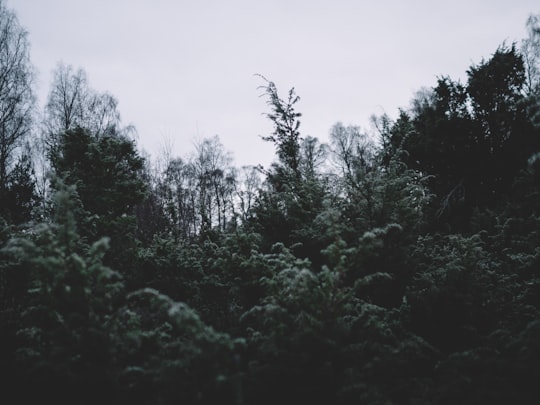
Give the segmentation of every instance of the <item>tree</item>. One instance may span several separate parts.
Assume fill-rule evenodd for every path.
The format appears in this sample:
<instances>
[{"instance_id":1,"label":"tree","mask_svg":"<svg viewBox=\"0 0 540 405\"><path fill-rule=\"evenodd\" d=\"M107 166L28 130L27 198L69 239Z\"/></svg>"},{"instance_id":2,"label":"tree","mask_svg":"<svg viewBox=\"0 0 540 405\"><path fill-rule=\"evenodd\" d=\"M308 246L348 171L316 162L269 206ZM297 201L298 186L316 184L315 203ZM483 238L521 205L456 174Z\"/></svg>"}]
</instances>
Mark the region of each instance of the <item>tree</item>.
<instances>
[{"instance_id":1,"label":"tree","mask_svg":"<svg viewBox=\"0 0 540 405\"><path fill-rule=\"evenodd\" d=\"M228 221L231 217L233 207L232 198L234 190L234 185L236 181L234 173L231 166L232 158L226 152L217 135L212 138L206 139L195 145L196 150L191 160L191 165L197 184L197 188L199 195L198 207L201 220L201 230L205 231L209 230L215 226L219 230L225 230Z\"/></svg>"},{"instance_id":2,"label":"tree","mask_svg":"<svg viewBox=\"0 0 540 405\"><path fill-rule=\"evenodd\" d=\"M540 127L540 14L531 15L527 21L527 25L528 37L522 42L521 53L524 60L526 81L525 86L525 93L527 97L528 112L533 123L537 128Z\"/></svg>"},{"instance_id":3,"label":"tree","mask_svg":"<svg viewBox=\"0 0 540 405\"><path fill-rule=\"evenodd\" d=\"M538 129L534 128L524 94L526 83L525 67L522 56L513 44L511 47L502 46L495 52L490 60L470 68L467 89L472 110L471 114L482 131L477 137L478 154L476 158L480 163L479 178L474 182L479 190L487 198L508 193L517 174L525 168L531 155L540 150L540 145ZM482 202L482 198L476 198Z\"/></svg>"},{"instance_id":4,"label":"tree","mask_svg":"<svg viewBox=\"0 0 540 405\"><path fill-rule=\"evenodd\" d=\"M342 212L341 225L345 227L344 238L348 240L372 229L384 227L394 222L406 229L408 234L413 237L423 224L423 218L430 194L426 187L426 178L417 170L408 168L402 161L402 153L400 148L389 154L388 151L377 148L374 140L354 126L345 127L338 122L331 130L331 151L339 173L336 177L338 186L337 195L337 204Z\"/></svg>"},{"instance_id":5,"label":"tree","mask_svg":"<svg viewBox=\"0 0 540 405\"><path fill-rule=\"evenodd\" d=\"M52 202L53 216L47 223L36 224L24 232L14 235L0 250L0 302L2 306L0 313L0 364L0 374L5 387L4 395L17 397L21 403L32 403L39 400L58 404L77 403L216 403L218 397L233 397L230 388L236 385L234 364L231 360L236 343L227 335L216 331L201 320L198 314L184 303L175 301L153 289L128 290L120 273L103 264L108 246L108 237L89 244L79 233L82 224L77 220L85 213L74 185L68 186L58 180Z\"/></svg>"},{"instance_id":6,"label":"tree","mask_svg":"<svg viewBox=\"0 0 540 405\"><path fill-rule=\"evenodd\" d=\"M46 126L49 133L54 134L59 134L79 126L84 127L85 106L89 96L87 78L85 73L82 69L78 69L75 73L72 66L59 63L55 70L52 84L45 110L46 120Z\"/></svg>"},{"instance_id":7,"label":"tree","mask_svg":"<svg viewBox=\"0 0 540 405\"><path fill-rule=\"evenodd\" d=\"M62 133L79 127L87 129L97 137L112 132L119 132L120 115L117 109L117 100L110 94L97 92L89 87L86 72L80 68L75 70L73 66L59 63L54 72L53 80L45 109L45 141L51 151L58 146L58 138Z\"/></svg>"},{"instance_id":8,"label":"tree","mask_svg":"<svg viewBox=\"0 0 540 405\"><path fill-rule=\"evenodd\" d=\"M102 259L108 244L106 237L90 246L80 239L77 229L77 221L81 208L74 186L67 187L59 182L53 200L53 217L51 223L35 225L28 234L15 235L1 251L7 259L3 271L16 270L26 276L26 293L19 304L20 318L16 335L16 347L12 354L17 372L12 378L23 387L33 387L18 393L22 402L32 402L35 392L61 403L69 402L67 398L98 396L103 397L110 393L110 365L112 359L109 342L111 337L104 326L113 311L118 295L123 287L119 274L102 265Z\"/></svg>"},{"instance_id":9,"label":"tree","mask_svg":"<svg viewBox=\"0 0 540 405\"><path fill-rule=\"evenodd\" d=\"M326 161L327 155L327 144L321 144L317 138L310 136L308 136L300 142L300 170L304 179L315 179L320 172Z\"/></svg>"},{"instance_id":10,"label":"tree","mask_svg":"<svg viewBox=\"0 0 540 405\"><path fill-rule=\"evenodd\" d=\"M522 41L521 52L525 66L526 88L526 95L538 95L540 88L540 14L530 15L526 24L528 35L528 37Z\"/></svg>"},{"instance_id":11,"label":"tree","mask_svg":"<svg viewBox=\"0 0 540 405\"><path fill-rule=\"evenodd\" d=\"M262 183L260 170L253 166L243 166L240 170L239 176L239 181L237 182L235 191L238 202L238 209L242 222L246 222L249 218L259 190Z\"/></svg>"},{"instance_id":12,"label":"tree","mask_svg":"<svg viewBox=\"0 0 540 405\"><path fill-rule=\"evenodd\" d=\"M197 206L198 197L196 180L193 174L192 167L179 158L174 158L169 161L165 169L161 174L157 186L157 194L167 220L165 228L167 233L176 239L182 239L193 238L198 232L200 225L200 220L198 215Z\"/></svg>"},{"instance_id":13,"label":"tree","mask_svg":"<svg viewBox=\"0 0 540 405\"><path fill-rule=\"evenodd\" d=\"M484 133L484 137L488 143L489 150L495 153L500 149L512 134L512 126L519 117L519 101L523 98L522 91L526 80L523 59L514 46L507 48L503 46L498 49L489 61L483 61L479 66L472 66L468 71L468 82L467 91L470 97L474 117L481 122Z\"/></svg>"},{"instance_id":14,"label":"tree","mask_svg":"<svg viewBox=\"0 0 540 405\"><path fill-rule=\"evenodd\" d=\"M289 90L287 100L284 100L279 97L275 83L261 76L266 81L266 86L263 87L268 98L267 103L271 107L271 112L265 115L274 123L274 130L273 134L262 138L274 143L276 147L278 157L281 163L286 169L291 171L296 178L300 176L299 168L300 162L300 134L299 130L301 113L295 112L295 105L301 98L296 95L294 87Z\"/></svg>"},{"instance_id":15,"label":"tree","mask_svg":"<svg viewBox=\"0 0 540 405\"><path fill-rule=\"evenodd\" d=\"M323 209L323 203L327 194L325 178L319 174L325 155L325 146L321 145L317 139L312 137L302 138L299 131L301 114L295 110L295 105L300 99L296 94L294 88L290 89L286 100L280 98L275 84L262 77L268 83L264 87L271 112L266 114L274 126L273 134L262 139L274 142L279 160L266 173L265 189L261 190L249 217L249 223L255 231L263 235L264 247L268 249L275 243L280 242L289 247L296 245L296 253L304 257L314 251L321 251L321 242L312 222Z\"/></svg>"},{"instance_id":16,"label":"tree","mask_svg":"<svg viewBox=\"0 0 540 405\"><path fill-rule=\"evenodd\" d=\"M364 132L363 134L359 127L353 126L344 127L342 123L338 122L332 128L330 132L332 158L338 169L339 175L348 187L353 187L360 177L365 175L372 170L375 163L375 147L373 142L368 137Z\"/></svg>"},{"instance_id":17,"label":"tree","mask_svg":"<svg viewBox=\"0 0 540 405\"><path fill-rule=\"evenodd\" d=\"M198 235L206 235L207 231L214 230L221 232L226 231L234 218L234 194L236 187L236 172L231 165L232 158L225 150L217 135L196 143L194 153L186 159L168 157L157 184L157 192L168 220L167 232L175 238L191 238Z\"/></svg>"},{"instance_id":18,"label":"tree","mask_svg":"<svg viewBox=\"0 0 540 405\"><path fill-rule=\"evenodd\" d=\"M18 225L29 221L32 217L33 209L39 204L39 198L36 192L35 181L35 176L31 159L28 153L19 156L17 161L10 173L7 184L0 190L0 199L3 203L0 207L0 215L12 223Z\"/></svg>"},{"instance_id":19,"label":"tree","mask_svg":"<svg viewBox=\"0 0 540 405\"><path fill-rule=\"evenodd\" d=\"M472 176L478 176L482 169L477 148L477 140L480 129L474 120L468 108L468 94L466 89L460 82L455 82L447 77L441 77L430 93L425 91L417 96L412 102L413 106L412 111L408 112L403 111L390 132L394 149L407 151L401 157L409 167L434 176L430 183L433 191L440 196L445 196L458 185L462 184Z\"/></svg>"},{"instance_id":20,"label":"tree","mask_svg":"<svg viewBox=\"0 0 540 405\"><path fill-rule=\"evenodd\" d=\"M60 153L52 158L52 166L57 174L64 177L67 183L77 185L77 190L85 209L92 214L111 217L120 217L131 212L144 193L138 173L142 168L143 159L139 155L132 140L115 134L96 139L92 133L82 128L74 129L63 133Z\"/></svg>"},{"instance_id":21,"label":"tree","mask_svg":"<svg viewBox=\"0 0 540 405\"><path fill-rule=\"evenodd\" d=\"M69 185L76 185L84 210L90 214L89 222L85 228L81 229L81 235L92 240L105 236L111 237L111 248L110 254L128 257L132 254L131 250L134 246L134 238L136 230L135 206L143 200L145 193L145 184L142 178L143 160L136 150L134 142L125 136L114 133L105 134L98 138L87 130L80 128L64 132L59 139L60 143L56 154L51 155L51 165L55 173Z\"/></svg>"},{"instance_id":22,"label":"tree","mask_svg":"<svg viewBox=\"0 0 540 405\"><path fill-rule=\"evenodd\" d=\"M137 239L145 246L151 243L156 236L167 233L168 227L168 222L160 194L159 187L160 175L153 166L149 155L143 152L142 156L144 160L144 164L141 173L141 179L147 192L144 199L136 206L135 211L137 226Z\"/></svg>"},{"instance_id":23,"label":"tree","mask_svg":"<svg viewBox=\"0 0 540 405\"><path fill-rule=\"evenodd\" d=\"M523 58L514 46L508 47L503 45L497 49L490 59L470 67L466 86L447 77L442 77L431 91L418 94L410 111L402 113L392 128L386 131L390 140L385 143L405 151L401 158L411 168L432 176L429 185L437 197L434 201L433 212L439 223L458 227L463 230L470 225L469 219L475 209L493 208L500 207L511 194L512 185L521 170L526 168L528 159L540 149L538 130L534 128L531 104L525 96L526 79Z\"/></svg>"},{"instance_id":24,"label":"tree","mask_svg":"<svg viewBox=\"0 0 540 405\"><path fill-rule=\"evenodd\" d=\"M31 130L33 119L33 113L35 100L32 86L34 73L29 56L29 44L27 38L27 32L21 27L15 14L5 6L5 2L1 0L0 5L0 196L2 200L6 197L8 185L15 180L10 177L17 174L12 172L14 165L20 155L21 149Z\"/></svg>"}]
</instances>

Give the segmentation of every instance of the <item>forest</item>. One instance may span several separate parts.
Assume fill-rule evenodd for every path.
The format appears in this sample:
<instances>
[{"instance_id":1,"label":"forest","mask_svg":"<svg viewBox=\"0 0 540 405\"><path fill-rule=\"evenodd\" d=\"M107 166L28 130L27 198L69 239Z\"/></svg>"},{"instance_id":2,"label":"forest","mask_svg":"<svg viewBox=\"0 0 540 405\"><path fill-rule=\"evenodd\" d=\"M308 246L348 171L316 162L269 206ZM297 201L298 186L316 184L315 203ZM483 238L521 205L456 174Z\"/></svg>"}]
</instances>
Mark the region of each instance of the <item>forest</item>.
<instances>
[{"instance_id":1,"label":"forest","mask_svg":"<svg viewBox=\"0 0 540 405\"><path fill-rule=\"evenodd\" d=\"M394 120L387 115L373 116L373 132L337 122L329 131L328 143L303 133L295 88L280 92L274 81L259 77L273 131L260 139L275 146L275 162L268 167L236 167L217 136L199 141L188 156L174 156L170 149L155 159L138 150L132 127L123 126L114 95L93 90L83 69L58 63L44 110L38 111L28 35L15 14L0 0L0 382L2 403L101 404L538 404L540 394L540 15L531 15L526 23L528 36L519 43L501 44L490 56L468 67L465 83L444 75L413 97Z\"/></svg>"}]
</instances>

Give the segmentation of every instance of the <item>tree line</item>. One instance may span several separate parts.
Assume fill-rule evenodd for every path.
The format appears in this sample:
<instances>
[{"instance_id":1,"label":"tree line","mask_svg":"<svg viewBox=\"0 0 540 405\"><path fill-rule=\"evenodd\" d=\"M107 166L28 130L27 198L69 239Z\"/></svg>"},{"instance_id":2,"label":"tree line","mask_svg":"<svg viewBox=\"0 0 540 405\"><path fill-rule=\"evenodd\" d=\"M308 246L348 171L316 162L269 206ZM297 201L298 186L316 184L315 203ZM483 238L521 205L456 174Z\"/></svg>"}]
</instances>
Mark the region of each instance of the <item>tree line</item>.
<instances>
[{"instance_id":1,"label":"tree line","mask_svg":"<svg viewBox=\"0 0 540 405\"><path fill-rule=\"evenodd\" d=\"M261 140L274 144L277 160L268 167L236 167L217 136L199 141L190 154L179 158L166 149L156 160L139 152L130 127L123 126L115 97L92 89L84 71L61 63L56 68L43 114L38 118L28 36L14 13L0 0L0 368L4 399L17 398L16 402L167 404L271 404L275 403L396 404L533 404L539 400L540 354L540 17L532 14L527 23L528 37L519 44L501 44L489 58L469 67L465 84L443 75L433 86L417 92L395 120L386 115L372 117L374 132L336 122L326 143L301 133L300 97L292 88L282 97L275 83L260 76L273 131Z\"/></svg>"}]
</instances>

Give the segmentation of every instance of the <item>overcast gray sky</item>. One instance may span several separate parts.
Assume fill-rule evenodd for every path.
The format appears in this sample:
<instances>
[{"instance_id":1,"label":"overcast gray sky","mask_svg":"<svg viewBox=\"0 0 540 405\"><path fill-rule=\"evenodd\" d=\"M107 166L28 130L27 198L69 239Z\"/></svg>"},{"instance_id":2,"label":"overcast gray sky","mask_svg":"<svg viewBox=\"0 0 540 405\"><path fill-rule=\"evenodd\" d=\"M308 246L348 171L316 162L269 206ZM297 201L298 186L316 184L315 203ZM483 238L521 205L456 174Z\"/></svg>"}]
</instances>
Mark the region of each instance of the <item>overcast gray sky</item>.
<instances>
[{"instance_id":1,"label":"overcast gray sky","mask_svg":"<svg viewBox=\"0 0 540 405\"><path fill-rule=\"evenodd\" d=\"M369 129L369 116L386 112L394 118L399 107L407 107L412 95L423 86L433 86L440 75L465 80L467 67L488 58L504 40L508 45L525 37L525 23L529 14L540 12L539 0L462 0L446 1L424 0L319 0L221 0L6 0L29 33L32 60L38 71L40 104L45 102L55 66L59 61L86 69L91 87L99 91L108 91L118 99L123 122L137 127L139 147L156 156L166 139L173 142L175 154L182 157L191 152L194 140L218 135L227 150L232 152L237 166L261 163L267 166L274 156L273 146L258 138L271 132L271 125L262 114L268 110L258 88L264 82L253 74L259 73L274 81L283 97L293 85L301 99L297 108L303 113L301 131L325 141L332 125L338 121Z\"/></svg>"}]
</instances>

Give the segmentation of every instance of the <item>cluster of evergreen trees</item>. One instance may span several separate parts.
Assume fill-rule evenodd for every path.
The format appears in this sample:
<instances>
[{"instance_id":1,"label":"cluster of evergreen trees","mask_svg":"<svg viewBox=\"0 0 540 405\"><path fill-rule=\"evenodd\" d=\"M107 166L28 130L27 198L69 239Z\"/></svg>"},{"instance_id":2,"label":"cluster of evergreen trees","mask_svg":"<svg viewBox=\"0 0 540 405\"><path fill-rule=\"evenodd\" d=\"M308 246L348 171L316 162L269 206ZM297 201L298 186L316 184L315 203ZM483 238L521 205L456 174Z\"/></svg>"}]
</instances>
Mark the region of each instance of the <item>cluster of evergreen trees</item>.
<instances>
[{"instance_id":1,"label":"cluster of evergreen trees","mask_svg":"<svg viewBox=\"0 0 540 405\"><path fill-rule=\"evenodd\" d=\"M14 398L16 403L124 404L275 404L321 403L344 404L479 404L536 403L540 398L540 34L538 16L528 20L529 35L521 47L501 45L489 59L469 68L465 85L443 76L433 88L419 93L395 121L384 115L375 119L379 140L352 126L334 125L329 144L301 135L295 90L282 99L274 83L262 78L274 132L264 139L275 144L277 161L270 167L236 169L217 137L201 141L189 157L181 158L165 153L158 162L140 155L127 127L122 127L114 97L90 89L83 71L58 65L42 121L35 120L32 74L26 36L15 15L0 2L0 376L3 399Z\"/></svg>"}]
</instances>

